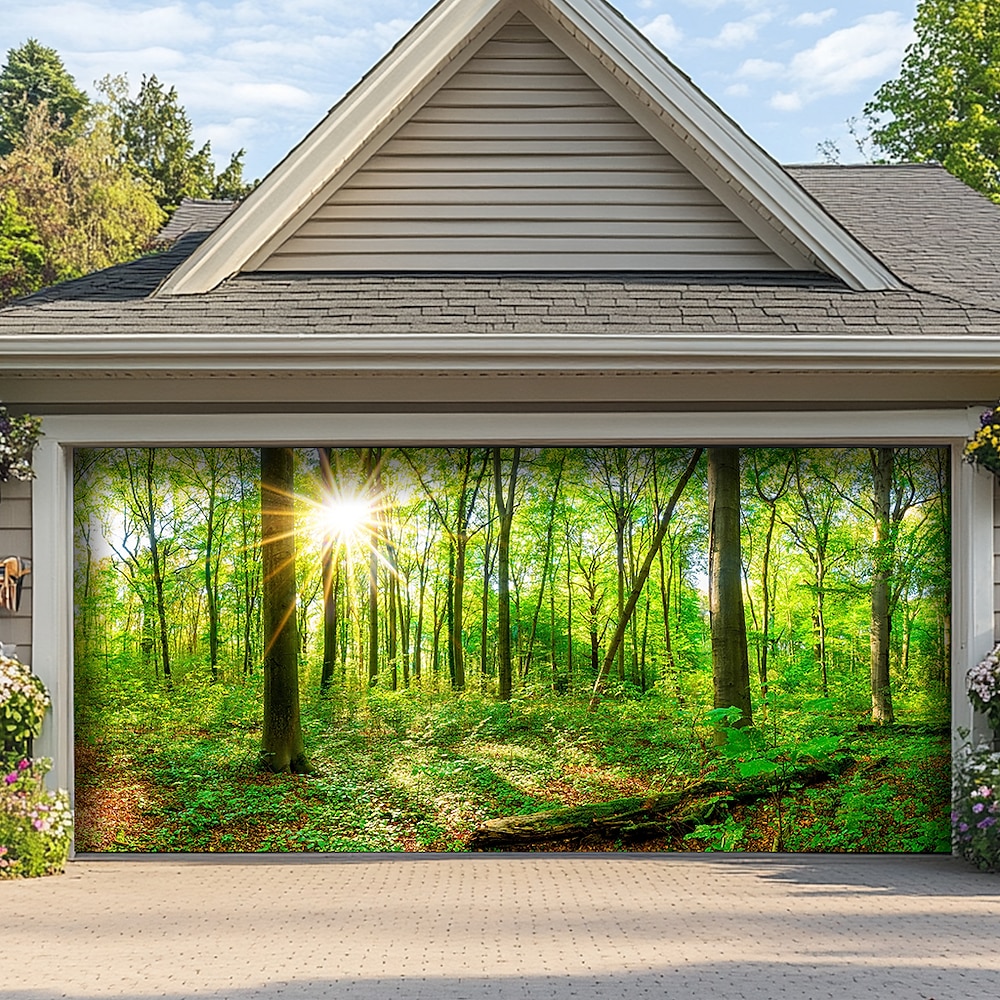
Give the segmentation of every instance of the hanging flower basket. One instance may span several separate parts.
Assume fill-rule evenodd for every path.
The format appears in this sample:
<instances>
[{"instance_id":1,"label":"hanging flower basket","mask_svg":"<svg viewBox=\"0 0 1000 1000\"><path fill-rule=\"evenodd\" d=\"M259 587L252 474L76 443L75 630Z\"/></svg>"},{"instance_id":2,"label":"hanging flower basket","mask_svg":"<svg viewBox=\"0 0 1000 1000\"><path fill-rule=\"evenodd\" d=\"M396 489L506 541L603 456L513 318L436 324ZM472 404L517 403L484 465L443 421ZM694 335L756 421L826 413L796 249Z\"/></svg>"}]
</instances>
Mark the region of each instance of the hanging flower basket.
<instances>
[{"instance_id":1,"label":"hanging flower basket","mask_svg":"<svg viewBox=\"0 0 1000 1000\"><path fill-rule=\"evenodd\" d=\"M995 475L1000 476L1000 402L998 405L983 412L980 419L980 427L968 441L962 455L968 463L982 467Z\"/></svg>"},{"instance_id":2,"label":"hanging flower basket","mask_svg":"<svg viewBox=\"0 0 1000 1000\"><path fill-rule=\"evenodd\" d=\"M30 480L35 476L31 466L32 453L38 442L41 432L41 419L29 416L11 416L4 405L0 402L0 483L12 480Z\"/></svg>"},{"instance_id":3,"label":"hanging flower basket","mask_svg":"<svg viewBox=\"0 0 1000 1000\"><path fill-rule=\"evenodd\" d=\"M995 734L1000 733L1000 644L997 644L983 659L968 671L967 682L969 698L976 710L984 714Z\"/></svg>"}]
</instances>

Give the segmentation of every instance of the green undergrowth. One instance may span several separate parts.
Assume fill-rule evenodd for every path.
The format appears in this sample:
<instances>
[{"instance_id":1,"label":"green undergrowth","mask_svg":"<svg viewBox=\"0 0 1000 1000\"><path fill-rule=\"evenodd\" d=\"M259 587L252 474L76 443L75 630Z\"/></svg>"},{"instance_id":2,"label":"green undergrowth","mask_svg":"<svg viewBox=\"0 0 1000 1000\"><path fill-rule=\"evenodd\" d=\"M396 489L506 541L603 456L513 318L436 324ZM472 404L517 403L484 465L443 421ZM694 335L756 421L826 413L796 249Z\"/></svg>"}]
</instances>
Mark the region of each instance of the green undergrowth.
<instances>
[{"instance_id":1,"label":"green undergrowth","mask_svg":"<svg viewBox=\"0 0 1000 1000\"><path fill-rule=\"evenodd\" d=\"M860 730L857 716L839 715L835 704L774 711L735 752L717 747L713 719L664 695L605 699L592 714L584 699L535 690L502 704L469 691L459 696L426 692L369 690L320 698L306 685L301 716L312 775L270 775L258 770L261 692L259 677L243 683L206 685L201 678L177 677L170 690L154 683L91 677L78 704L77 851L463 851L474 828L487 819L673 790L714 775L774 775L774 793L752 806L727 808L687 840L638 844L589 843L595 849L851 851L948 851L949 749L946 728L935 718L901 732ZM811 753L818 758L849 757L852 763L835 779L805 788L783 787L782 770Z\"/></svg>"}]
</instances>

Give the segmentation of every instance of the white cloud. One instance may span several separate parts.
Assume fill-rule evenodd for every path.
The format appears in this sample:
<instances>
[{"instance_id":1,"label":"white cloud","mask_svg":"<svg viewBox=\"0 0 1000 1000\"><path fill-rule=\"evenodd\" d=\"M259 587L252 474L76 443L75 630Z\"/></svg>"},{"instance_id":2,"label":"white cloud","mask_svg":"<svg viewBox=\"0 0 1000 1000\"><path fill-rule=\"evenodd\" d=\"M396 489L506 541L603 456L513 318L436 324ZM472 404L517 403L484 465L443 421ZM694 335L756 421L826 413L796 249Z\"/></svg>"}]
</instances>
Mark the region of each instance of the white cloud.
<instances>
[{"instance_id":1,"label":"white cloud","mask_svg":"<svg viewBox=\"0 0 1000 1000\"><path fill-rule=\"evenodd\" d=\"M791 87L776 92L770 100L770 106L781 111L797 111L810 102L821 98L853 92L869 81L880 81L889 77L899 65L906 47L915 37L910 21L894 10L862 17L851 27L837 30L819 40L811 47L795 54L788 65L785 77Z\"/></svg>"},{"instance_id":2,"label":"white cloud","mask_svg":"<svg viewBox=\"0 0 1000 1000\"><path fill-rule=\"evenodd\" d=\"M750 93L750 89L748 85L744 83L736 83L725 88L724 93L728 96L740 98L747 97Z\"/></svg>"},{"instance_id":3,"label":"white cloud","mask_svg":"<svg viewBox=\"0 0 1000 1000\"><path fill-rule=\"evenodd\" d=\"M769 105L774 109L787 112L793 112L801 110L804 102L798 93L794 92L783 92L779 91L774 94L769 101Z\"/></svg>"},{"instance_id":4,"label":"white cloud","mask_svg":"<svg viewBox=\"0 0 1000 1000\"><path fill-rule=\"evenodd\" d=\"M813 27L820 26L832 17L836 15L837 9L832 7L821 11L813 12L804 12L793 18L788 22L790 26L799 27Z\"/></svg>"},{"instance_id":5,"label":"white cloud","mask_svg":"<svg viewBox=\"0 0 1000 1000\"><path fill-rule=\"evenodd\" d=\"M666 52L680 41L682 37L682 33L675 24L671 15L665 13L658 16L641 28L642 32L662 51Z\"/></svg>"},{"instance_id":6,"label":"white cloud","mask_svg":"<svg viewBox=\"0 0 1000 1000\"><path fill-rule=\"evenodd\" d=\"M751 58L744 61L736 71L737 76L756 80L773 78L782 75L785 71L785 67L782 63L758 58Z\"/></svg>"},{"instance_id":7,"label":"white cloud","mask_svg":"<svg viewBox=\"0 0 1000 1000\"><path fill-rule=\"evenodd\" d=\"M795 55L790 64L791 76L800 83L798 89L806 98L852 91L866 80L888 76L899 64L906 48L915 38L911 23L896 11L864 16L853 26L833 32L818 41L814 46Z\"/></svg>"},{"instance_id":8,"label":"white cloud","mask_svg":"<svg viewBox=\"0 0 1000 1000\"><path fill-rule=\"evenodd\" d=\"M708 39L705 43L714 48L727 49L742 48L757 40L760 28L771 20L773 16L770 11L764 11L739 21L726 22L714 38Z\"/></svg>"},{"instance_id":9,"label":"white cloud","mask_svg":"<svg viewBox=\"0 0 1000 1000\"><path fill-rule=\"evenodd\" d=\"M212 24L190 11L185 3L154 4L143 9L124 8L107 0L71 0L59 3L44 3L32 4L4 3L13 9L4 11L5 33L23 37L38 37L41 42L59 50L86 51L105 51L141 49L153 46L190 45L208 42L214 34Z\"/></svg>"}]
</instances>

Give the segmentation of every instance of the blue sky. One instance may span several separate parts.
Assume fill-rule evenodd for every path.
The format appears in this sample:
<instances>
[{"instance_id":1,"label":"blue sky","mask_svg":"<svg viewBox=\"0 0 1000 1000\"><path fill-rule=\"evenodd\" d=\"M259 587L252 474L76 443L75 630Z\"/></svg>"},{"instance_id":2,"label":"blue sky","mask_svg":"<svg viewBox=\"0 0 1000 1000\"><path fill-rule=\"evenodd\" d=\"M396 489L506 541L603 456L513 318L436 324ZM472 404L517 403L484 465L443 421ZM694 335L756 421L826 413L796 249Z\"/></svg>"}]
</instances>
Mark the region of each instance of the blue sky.
<instances>
[{"instance_id":1,"label":"blue sky","mask_svg":"<svg viewBox=\"0 0 1000 1000\"><path fill-rule=\"evenodd\" d=\"M217 162L223 165L232 149L246 147L247 176L264 176L429 7L433 0L32 0L0 0L0 50L4 53L32 37L57 50L80 86L93 93L93 82L106 74L127 73L134 86L147 72L176 87L201 142L210 138ZM903 51L911 40L915 0L623 0L615 5L757 141L781 162L817 161L817 144L828 137L838 142L845 161L858 158L844 121L858 114L879 84L897 74Z\"/></svg>"}]
</instances>

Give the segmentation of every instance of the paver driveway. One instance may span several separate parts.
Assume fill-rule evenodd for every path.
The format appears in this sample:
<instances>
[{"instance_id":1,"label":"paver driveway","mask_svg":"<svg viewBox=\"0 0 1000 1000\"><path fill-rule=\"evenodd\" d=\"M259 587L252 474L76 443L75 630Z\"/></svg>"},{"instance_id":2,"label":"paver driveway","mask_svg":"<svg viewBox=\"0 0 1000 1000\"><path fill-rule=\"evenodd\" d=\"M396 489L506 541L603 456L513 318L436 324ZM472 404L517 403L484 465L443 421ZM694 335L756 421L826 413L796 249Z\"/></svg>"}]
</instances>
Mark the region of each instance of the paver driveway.
<instances>
[{"instance_id":1,"label":"paver driveway","mask_svg":"<svg viewBox=\"0 0 1000 1000\"><path fill-rule=\"evenodd\" d=\"M1000 878L979 874L948 857L605 855L536 855L150 858L76 860L63 877L0 884L0 996L25 1000L59 997L200 998L414 998L714 998L883 998L977 1000L1000 996Z\"/></svg>"}]
</instances>

